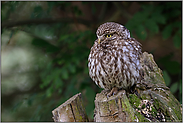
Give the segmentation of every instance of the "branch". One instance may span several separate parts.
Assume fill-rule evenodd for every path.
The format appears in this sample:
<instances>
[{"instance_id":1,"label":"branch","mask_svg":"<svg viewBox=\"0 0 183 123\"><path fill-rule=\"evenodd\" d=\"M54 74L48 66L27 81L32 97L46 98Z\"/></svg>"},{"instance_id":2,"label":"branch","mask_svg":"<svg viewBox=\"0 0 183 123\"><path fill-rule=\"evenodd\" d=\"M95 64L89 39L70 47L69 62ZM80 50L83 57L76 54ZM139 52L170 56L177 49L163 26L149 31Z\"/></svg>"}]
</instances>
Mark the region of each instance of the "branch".
<instances>
[{"instance_id":1,"label":"branch","mask_svg":"<svg viewBox=\"0 0 183 123\"><path fill-rule=\"evenodd\" d=\"M92 24L88 21L80 18L76 18L72 19L74 18L43 18L41 19L31 19L27 20L15 21L2 22L2 28L8 28L18 26L30 24L45 24L56 23L60 22L65 23L74 23L74 19L75 19L76 19L78 23L81 23L87 26L89 26Z\"/></svg>"}]
</instances>

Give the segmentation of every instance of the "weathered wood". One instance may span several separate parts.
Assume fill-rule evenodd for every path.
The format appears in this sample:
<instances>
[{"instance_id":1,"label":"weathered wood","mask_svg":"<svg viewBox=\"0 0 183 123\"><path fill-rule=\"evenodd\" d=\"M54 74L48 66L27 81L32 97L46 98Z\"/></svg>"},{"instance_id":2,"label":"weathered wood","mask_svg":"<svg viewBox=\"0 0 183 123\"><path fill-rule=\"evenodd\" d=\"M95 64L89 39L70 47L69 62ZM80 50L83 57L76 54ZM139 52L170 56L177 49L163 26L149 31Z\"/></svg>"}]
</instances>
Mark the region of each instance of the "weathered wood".
<instances>
[{"instance_id":1,"label":"weathered wood","mask_svg":"<svg viewBox=\"0 0 183 123\"><path fill-rule=\"evenodd\" d=\"M178 101L173 95L165 84L165 82L162 75L162 72L155 62L152 55L147 53L148 52L144 52L141 58L141 63L143 70L142 74L142 78L143 78L141 82L137 83L134 93L127 92L123 91L125 90L119 91L118 95L112 96L107 99L107 91L104 90L100 93L96 95L95 102L94 121L99 122L117 122L115 121L122 122L162 122L164 121L169 122L182 122L182 107Z\"/></svg>"},{"instance_id":2,"label":"weathered wood","mask_svg":"<svg viewBox=\"0 0 183 123\"><path fill-rule=\"evenodd\" d=\"M87 122L88 120L88 118L86 114L85 108L84 108L81 96L81 93L80 93L78 94L77 94L72 97L64 103L52 111L54 121L57 122Z\"/></svg>"},{"instance_id":3,"label":"weathered wood","mask_svg":"<svg viewBox=\"0 0 183 123\"><path fill-rule=\"evenodd\" d=\"M117 95L112 96L107 99L107 93L104 89L102 92L96 95L95 102L94 120L96 122L130 122L139 120L135 117L135 115L133 109L128 100L126 95L126 91L124 90L119 91Z\"/></svg>"}]
</instances>

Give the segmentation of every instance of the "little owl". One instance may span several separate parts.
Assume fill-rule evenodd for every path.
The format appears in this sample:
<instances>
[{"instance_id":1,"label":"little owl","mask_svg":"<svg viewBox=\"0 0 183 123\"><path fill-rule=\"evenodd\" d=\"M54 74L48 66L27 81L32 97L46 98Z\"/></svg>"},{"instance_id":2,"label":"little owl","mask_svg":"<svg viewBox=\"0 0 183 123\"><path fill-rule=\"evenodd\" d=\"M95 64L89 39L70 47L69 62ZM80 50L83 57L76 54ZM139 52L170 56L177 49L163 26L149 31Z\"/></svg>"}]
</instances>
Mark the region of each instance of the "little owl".
<instances>
[{"instance_id":1,"label":"little owl","mask_svg":"<svg viewBox=\"0 0 183 123\"><path fill-rule=\"evenodd\" d=\"M110 94L109 92L107 96L110 96L116 94L117 94L118 90L121 89L129 90L133 85L140 81L141 77L140 76L141 64L140 66L141 44L135 39L130 37L130 33L128 29L122 25L112 22L108 22L99 26L96 33L98 38L94 43L93 47L91 49L88 60L89 74L93 81L100 87L106 90L110 90Z\"/></svg>"}]
</instances>

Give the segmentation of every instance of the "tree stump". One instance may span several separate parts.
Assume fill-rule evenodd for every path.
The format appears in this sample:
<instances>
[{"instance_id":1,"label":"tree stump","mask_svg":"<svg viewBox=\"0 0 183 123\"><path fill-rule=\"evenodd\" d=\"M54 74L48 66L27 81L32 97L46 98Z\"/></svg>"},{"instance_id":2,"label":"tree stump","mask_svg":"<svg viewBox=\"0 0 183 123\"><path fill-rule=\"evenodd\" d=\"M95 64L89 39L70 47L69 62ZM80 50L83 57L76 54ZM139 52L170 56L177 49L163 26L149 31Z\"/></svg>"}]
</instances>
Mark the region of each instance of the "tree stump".
<instances>
[{"instance_id":1,"label":"tree stump","mask_svg":"<svg viewBox=\"0 0 183 123\"><path fill-rule=\"evenodd\" d=\"M170 91L168 87L166 87L165 82L162 75L162 72L155 62L152 55L147 53L148 52L144 52L142 55L141 59L141 63L143 70L142 74L143 78L141 82L137 83L136 87L135 88L135 93L130 93L123 90L118 93L118 94L107 99L106 92L107 91L102 91L102 92L96 95L95 102L94 121L97 122L152 122L182 122L182 107L178 101L173 95Z\"/></svg>"},{"instance_id":2,"label":"tree stump","mask_svg":"<svg viewBox=\"0 0 183 123\"><path fill-rule=\"evenodd\" d=\"M72 97L64 103L52 111L54 121L57 122L85 122L89 121L84 108L83 105L82 99L81 97L81 93L77 94Z\"/></svg>"},{"instance_id":3,"label":"tree stump","mask_svg":"<svg viewBox=\"0 0 183 123\"><path fill-rule=\"evenodd\" d=\"M96 95L95 99L94 120L96 122L182 122L182 107L178 101L173 95L165 84L162 74L162 72L155 62L152 55L144 52L141 58L141 64L143 69L141 82L137 83L134 90L134 93L127 92L124 90L119 91L116 95L107 98L107 92L108 91L104 90L100 93ZM88 119L82 103L81 97L81 93L74 96L68 100L63 104L54 110L52 112L54 117L53 118L55 122L77 122L81 121L84 122L88 121Z\"/></svg>"},{"instance_id":4,"label":"tree stump","mask_svg":"<svg viewBox=\"0 0 183 123\"><path fill-rule=\"evenodd\" d=\"M129 101L126 95L126 91L124 90L119 91L117 95L112 96L107 99L107 94L105 90L100 93L96 95L95 103L94 120L96 122L129 122L138 121L137 117L135 117L134 110L132 106L131 106Z\"/></svg>"}]
</instances>

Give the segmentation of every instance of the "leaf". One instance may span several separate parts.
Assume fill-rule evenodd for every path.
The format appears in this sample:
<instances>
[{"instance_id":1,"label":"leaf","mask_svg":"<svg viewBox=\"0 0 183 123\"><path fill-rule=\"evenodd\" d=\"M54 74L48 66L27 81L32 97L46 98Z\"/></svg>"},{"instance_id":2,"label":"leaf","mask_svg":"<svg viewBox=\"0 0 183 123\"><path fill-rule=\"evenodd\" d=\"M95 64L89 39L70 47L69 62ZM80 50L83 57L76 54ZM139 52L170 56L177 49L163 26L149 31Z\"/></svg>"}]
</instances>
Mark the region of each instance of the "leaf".
<instances>
[{"instance_id":1,"label":"leaf","mask_svg":"<svg viewBox=\"0 0 183 123\"><path fill-rule=\"evenodd\" d=\"M178 82L173 83L170 87L170 91L173 93L175 93L178 89Z\"/></svg>"},{"instance_id":2,"label":"leaf","mask_svg":"<svg viewBox=\"0 0 183 123\"><path fill-rule=\"evenodd\" d=\"M34 12L39 12L43 11L42 7L41 6L37 6L34 8Z\"/></svg>"},{"instance_id":3,"label":"leaf","mask_svg":"<svg viewBox=\"0 0 183 123\"><path fill-rule=\"evenodd\" d=\"M151 13L154 9L154 6L153 5L149 5L145 4L146 5L141 5L141 6L145 12L146 11L147 13Z\"/></svg>"},{"instance_id":4,"label":"leaf","mask_svg":"<svg viewBox=\"0 0 183 123\"><path fill-rule=\"evenodd\" d=\"M53 87L52 86L50 87L46 90L46 95L47 97L51 97L51 96L53 92Z\"/></svg>"},{"instance_id":5,"label":"leaf","mask_svg":"<svg viewBox=\"0 0 183 123\"><path fill-rule=\"evenodd\" d=\"M55 87L56 85L56 89L62 89L63 83L63 82L60 78L60 76L56 77L55 77L54 81Z\"/></svg>"},{"instance_id":6,"label":"leaf","mask_svg":"<svg viewBox=\"0 0 183 123\"><path fill-rule=\"evenodd\" d=\"M168 86L169 86L171 81L170 77L167 72L168 71L163 71L163 77L165 81L167 87Z\"/></svg>"},{"instance_id":7,"label":"leaf","mask_svg":"<svg viewBox=\"0 0 183 123\"><path fill-rule=\"evenodd\" d=\"M47 75L45 78L44 77L42 81L44 82L41 84L40 83L40 87L41 89L47 86L48 84L49 86L50 81L51 83L52 77L51 75Z\"/></svg>"},{"instance_id":8,"label":"leaf","mask_svg":"<svg viewBox=\"0 0 183 123\"><path fill-rule=\"evenodd\" d=\"M174 18L178 16L181 16L181 10L180 9L177 9L170 11L169 16L170 14L171 18Z\"/></svg>"},{"instance_id":9,"label":"leaf","mask_svg":"<svg viewBox=\"0 0 183 123\"><path fill-rule=\"evenodd\" d=\"M176 22L172 23L173 27L174 27L178 28L181 32L182 27L182 22L180 21L174 21ZM182 34L183 33L181 33L181 34Z\"/></svg>"},{"instance_id":10,"label":"leaf","mask_svg":"<svg viewBox=\"0 0 183 123\"><path fill-rule=\"evenodd\" d=\"M181 44L181 38L179 34L177 33L176 33L173 38L173 42L175 47L178 48L180 48Z\"/></svg>"},{"instance_id":11,"label":"leaf","mask_svg":"<svg viewBox=\"0 0 183 123\"><path fill-rule=\"evenodd\" d=\"M165 67L166 71L170 74L175 75L176 74L180 74L181 72L181 64L179 62L175 61L171 61L172 57L173 57L173 53L171 53L163 57L158 60L158 63Z\"/></svg>"},{"instance_id":12,"label":"leaf","mask_svg":"<svg viewBox=\"0 0 183 123\"><path fill-rule=\"evenodd\" d=\"M133 24L134 22L136 25L140 25L147 19L148 15L144 12L139 12L135 13L135 14L132 19L133 20Z\"/></svg>"},{"instance_id":13,"label":"leaf","mask_svg":"<svg viewBox=\"0 0 183 123\"><path fill-rule=\"evenodd\" d=\"M136 29L135 30L137 35L140 39L145 40L147 36L147 33L143 25L138 25Z\"/></svg>"},{"instance_id":14,"label":"leaf","mask_svg":"<svg viewBox=\"0 0 183 123\"><path fill-rule=\"evenodd\" d=\"M82 11L77 7L79 6L72 6L72 9L73 11L77 16L82 15Z\"/></svg>"},{"instance_id":15,"label":"leaf","mask_svg":"<svg viewBox=\"0 0 183 123\"><path fill-rule=\"evenodd\" d=\"M156 23L151 19L147 19L149 20L145 21L145 25L150 31L154 33L158 33L159 32L159 28L157 24L158 23Z\"/></svg>"},{"instance_id":16,"label":"leaf","mask_svg":"<svg viewBox=\"0 0 183 123\"><path fill-rule=\"evenodd\" d=\"M71 34L67 35L61 35L59 39L59 41L66 40L68 40L71 36Z\"/></svg>"},{"instance_id":17,"label":"leaf","mask_svg":"<svg viewBox=\"0 0 183 123\"><path fill-rule=\"evenodd\" d=\"M62 69L62 72L61 77L66 80L67 78L68 80L69 75L67 69Z\"/></svg>"},{"instance_id":18,"label":"leaf","mask_svg":"<svg viewBox=\"0 0 183 123\"><path fill-rule=\"evenodd\" d=\"M128 21L125 25L125 27L129 30L130 30L131 33L134 29L136 25L133 21L132 19Z\"/></svg>"},{"instance_id":19,"label":"leaf","mask_svg":"<svg viewBox=\"0 0 183 123\"><path fill-rule=\"evenodd\" d=\"M31 18L41 18L43 14L42 15L43 10L41 6L36 6L34 9L32 15L31 13Z\"/></svg>"},{"instance_id":20,"label":"leaf","mask_svg":"<svg viewBox=\"0 0 183 123\"><path fill-rule=\"evenodd\" d=\"M75 73L76 71L76 66L71 63L71 64L68 65L68 68L71 73Z\"/></svg>"},{"instance_id":21,"label":"leaf","mask_svg":"<svg viewBox=\"0 0 183 123\"><path fill-rule=\"evenodd\" d=\"M170 61L165 63L164 63L166 68L168 72L174 75L180 73L181 71L181 65L176 61Z\"/></svg>"},{"instance_id":22,"label":"leaf","mask_svg":"<svg viewBox=\"0 0 183 123\"><path fill-rule=\"evenodd\" d=\"M151 17L152 20L157 23L161 24L165 24L166 23L166 19L164 14L161 13L162 9L161 11L161 8L157 9L156 8L154 12L152 12Z\"/></svg>"},{"instance_id":23,"label":"leaf","mask_svg":"<svg viewBox=\"0 0 183 123\"><path fill-rule=\"evenodd\" d=\"M170 37L172 32L172 25L170 23L169 25L165 27L162 33L163 38L164 40Z\"/></svg>"},{"instance_id":24,"label":"leaf","mask_svg":"<svg viewBox=\"0 0 183 123\"><path fill-rule=\"evenodd\" d=\"M52 10L53 6L57 5L57 3L53 1L47 1L48 8L47 11L48 13Z\"/></svg>"},{"instance_id":25,"label":"leaf","mask_svg":"<svg viewBox=\"0 0 183 123\"><path fill-rule=\"evenodd\" d=\"M51 81L53 81L55 85L57 83L58 84L57 82L59 81L60 83L59 84L62 84L60 78L62 70L63 69L53 68L50 70L48 68L48 71L47 69L45 73L44 71L41 75L42 80L43 82L40 86L40 88L43 88L49 85ZM48 72L51 71L50 73Z\"/></svg>"}]
</instances>

